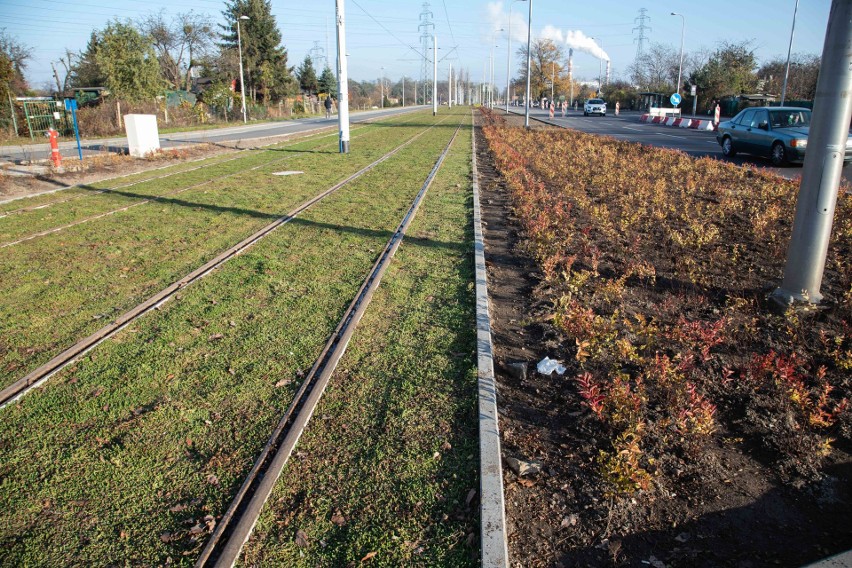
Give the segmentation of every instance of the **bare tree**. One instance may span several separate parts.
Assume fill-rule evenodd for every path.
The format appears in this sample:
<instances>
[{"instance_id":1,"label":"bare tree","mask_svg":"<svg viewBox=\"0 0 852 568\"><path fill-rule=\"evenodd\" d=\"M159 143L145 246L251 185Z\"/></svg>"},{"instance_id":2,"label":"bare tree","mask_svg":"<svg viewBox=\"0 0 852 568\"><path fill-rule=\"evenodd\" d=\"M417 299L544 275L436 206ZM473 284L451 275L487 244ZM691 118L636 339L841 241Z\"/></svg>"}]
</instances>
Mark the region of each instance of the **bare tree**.
<instances>
[{"instance_id":1,"label":"bare tree","mask_svg":"<svg viewBox=\"0 0 852 568\"><path fill-rule=\"evenodd\" d=\"M198 65L198 61L213 44L216 35L208 16L191 12L178 14L175 18L166 18L163 10L158 13L148 15L139 22L140 30L152 39L163 77L176 89L190 90L192 68Z\"/></svg>"}]
</instances>

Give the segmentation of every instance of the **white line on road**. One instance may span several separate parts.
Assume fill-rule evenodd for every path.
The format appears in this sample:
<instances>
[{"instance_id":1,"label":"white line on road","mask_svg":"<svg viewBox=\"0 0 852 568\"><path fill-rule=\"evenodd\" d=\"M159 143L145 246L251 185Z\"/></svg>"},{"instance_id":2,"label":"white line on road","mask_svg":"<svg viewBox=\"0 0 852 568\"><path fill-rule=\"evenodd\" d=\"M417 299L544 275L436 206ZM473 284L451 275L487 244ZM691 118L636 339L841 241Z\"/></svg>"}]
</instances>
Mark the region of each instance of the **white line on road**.
<instances>
[{"instance_id":1,"label":"white line on road","mask_svg":"<svg viewBox=\"0 0 852 568\"><path fill-rule=\"evenodd\" d=\"M688 140L687 139L686 137L672 135L661 133L655 133L661 136L663 136L680 139L684 140Z\"/></svg>"},{"instance_id":2,"label":"white line on road","mask_svg":"<svg viewBox=\"0 0 852 568\"><path fill-rule=\"evenodd\" d=\"M629 127L625 126L622 126L622 128L635 131L642 131L642 129Z\"/></svg>"}]
</instances>

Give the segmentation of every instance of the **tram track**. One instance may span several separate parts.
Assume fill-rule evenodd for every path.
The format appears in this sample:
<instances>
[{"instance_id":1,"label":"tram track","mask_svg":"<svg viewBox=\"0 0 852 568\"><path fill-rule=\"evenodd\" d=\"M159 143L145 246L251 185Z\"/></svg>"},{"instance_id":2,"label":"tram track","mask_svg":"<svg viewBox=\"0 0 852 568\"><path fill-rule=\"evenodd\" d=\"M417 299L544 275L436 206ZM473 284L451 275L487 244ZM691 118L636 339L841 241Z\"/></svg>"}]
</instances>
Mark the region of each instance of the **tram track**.
<instances>
[{"instance_id":1,"label":"tram track","mask_svg":"<svg viewBox=\"0 0 852 568\"><path fill-rule=\"evenodd\" d=\"M36 232L14 240L0 243L0 249L7 248L45 236L52 234L125 211L141 205L161 201L197 188L269 166L276 166L296 157L292 155L265 162L247 169L234 172L217 178L213 178L172 191L157 195L153 195L146 199L81 219L67 224ZM205 168L217 166L247 157L243 154L228 159L181 171L101 190L94 191L90 194L80 195L56 202L16 210L0 215L0 219L15 214L19 214L46 208L56 204L66 203L79 198L107 194L138 185L200 170ZM393 125L405 124L407 120ZM326 136L322 136L312 140L319 140ZM248 152L252 150L244 150L240 152ZM305 140L297 143L310 142ZM352 138L358 138L358 134Z\"/></svg>"},{"instance_id":2,"label":"tram track","mask_svg":"<svg viewBox=\"0 0 852 568\"><path fill-rule=\"evenodd\" d=\"M375 168L398 153L445 120L445 118L421 131L379 158L361 169L304 202L288 213L265 226L204 264L129 310L88 336L78 341L45 363L0 391L0 409L44 383L54 374L149 311L160 306L169 300L180 290L211 273L231 259L240 254L269 234L286 224L314 205Z\"/></svg>"},{"instance_id":3,"label":"tram track","mask_svg":"<svg viewBox=\"0 0 852 568\"><path fill-rule=\"evenodd\" d=\"M217 566L234 566L243 546L250 536L263 508L289 458L312 416L332 375L390 263L401 243L428 190L440 169L462 126L459 124L416 196L414 200L370 271L285 412L226 512L218 523L215 530L196 563L196 567Z\"/></svg>"}]
</instances>

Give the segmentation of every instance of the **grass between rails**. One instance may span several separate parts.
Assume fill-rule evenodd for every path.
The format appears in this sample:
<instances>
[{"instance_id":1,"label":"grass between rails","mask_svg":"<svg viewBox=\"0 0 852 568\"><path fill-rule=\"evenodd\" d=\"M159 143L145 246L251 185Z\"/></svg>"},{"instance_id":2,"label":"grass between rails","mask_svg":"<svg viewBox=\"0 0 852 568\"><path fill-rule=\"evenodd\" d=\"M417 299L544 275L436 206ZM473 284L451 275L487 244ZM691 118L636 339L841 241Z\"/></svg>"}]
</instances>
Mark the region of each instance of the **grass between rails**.
<instances>
[{"instance_id":1,"label":"grass between rails","mask_svg":"<svg viewBox=\"0 0 852 568\"><path fill-rule=\"evenodd\" d=\"M378 566L476 566L478 562L478 501L469 492L478 490L475 333L475 301L473 283L470 177L470 128L465 128L454 144L390 268L386 274L316 412L280 480L243 555L244 565L355 567L363 558Z\"/></svg>"},{"instance_id":2,"label":"grass between rails","mask_svg":"<svg viewBox=\"0 0 852 568\"><path fill-rule=\"evenodd\" d=\"M52 228L59 227L150 198L162 195L169 195L201 183L237 175L247 169L271 166L291 160L293 152L333 152L337 134L325 134L302 139L294 143L238 152L187 163L116 179L75 186L61 192L34 197L22 202L6 203L8 215L0 218L0 245ZM357 130L356 136L362 136L382 126L370 126Z\"/></svg>"},{"instance_id":3,"label":"grass between rails","mask_svg":"<svg viewBox=\"0 0 852 568\"><path fill-rule=\"evenodd\" d=\"M412 146L282 228L183 293L179 299L142 318L46 384L0 414L0 565L11 565L191 564L213 522L224 511L281 412L287 406L303 372L309 368L448 140L450 129L433 129Z\"/></svg>"},{"instance_id":4,"label":"grass between rails","mask_svg":"<svg viewBox=\"0 0 852 568\"><path fill-rule=\"evenodd\" d=\"M218 179L173 198L167 198L0 250L0 293L5 298L0 308L0 385L5 386L116 316L174 281L289 210L366 165L423 129L422 122L415 126L404 125L373 130L362 137L350 156L312 152L312 147L283 149L292 155L287 167L305 171L305 176L271 177L272 167L249 171L224 180Z\"/></svg>"}]
</instances>

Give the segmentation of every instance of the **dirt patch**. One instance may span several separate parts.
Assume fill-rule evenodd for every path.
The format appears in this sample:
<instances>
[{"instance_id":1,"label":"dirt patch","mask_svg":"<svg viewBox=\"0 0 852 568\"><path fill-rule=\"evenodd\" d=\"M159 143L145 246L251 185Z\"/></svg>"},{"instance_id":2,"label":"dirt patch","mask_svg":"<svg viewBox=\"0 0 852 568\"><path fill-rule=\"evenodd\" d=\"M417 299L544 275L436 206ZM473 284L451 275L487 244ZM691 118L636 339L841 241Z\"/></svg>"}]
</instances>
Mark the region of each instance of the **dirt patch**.
<instances>
[{"instance_id":1,"label":"dirt patch","mask_svg":"<svg viewBox=\"0 0 852 568\"><path fill-rule=\"evenodd\" d=\"M848 439L842 437L818 474L801 478L779 470L778 462L743 436L747 426L725 419L700 457L669 455L665 463L643 465L653 473L656 467L672 472L673 480L652 491L616 496L600 479L599 451L606 446L607 435L585 405L574 380L558 376L546 377L535 372L535 364L545 356L559 358L566 353L565 337L551 324L553 292L527 251L510 192L495 166L479 127L477 141L500 414L510 558L513 566L728 566L742 568L772 565L795 567L852 547L852 461ZM541 473L521 477L512 470L508 458L541 463ZM523 117L510 117L510 124L522 125ZM733 409L722 409L732 416L739 415Z\"/></svg>"}]
</instances>

